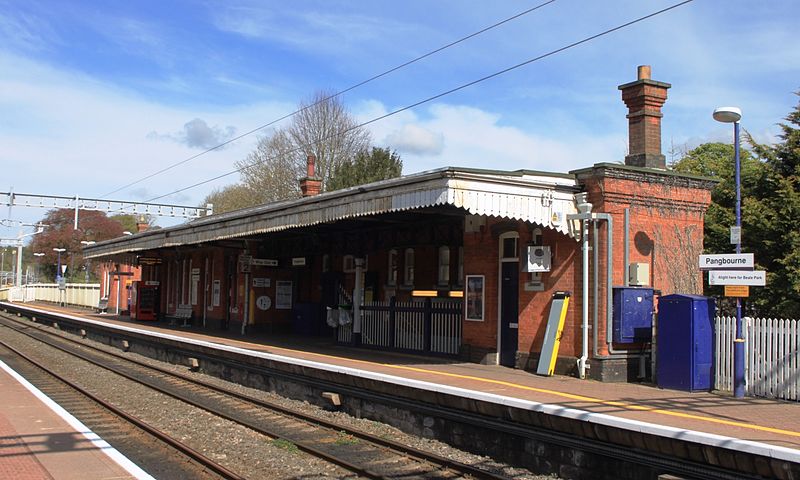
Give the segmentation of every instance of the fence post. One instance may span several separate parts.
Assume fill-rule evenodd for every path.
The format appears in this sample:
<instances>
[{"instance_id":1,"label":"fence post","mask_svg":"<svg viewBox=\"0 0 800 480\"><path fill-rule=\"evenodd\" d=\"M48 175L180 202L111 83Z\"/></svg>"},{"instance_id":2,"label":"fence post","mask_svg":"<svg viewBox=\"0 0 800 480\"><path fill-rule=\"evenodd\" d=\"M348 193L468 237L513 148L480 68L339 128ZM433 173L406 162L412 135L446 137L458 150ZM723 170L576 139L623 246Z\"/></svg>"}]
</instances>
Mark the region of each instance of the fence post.
<instances>
[{"instance_id":1,"label":"fence post","mask_svg":"<svg viewBox=\"0 0 800 480\"><path fill-rule=\"evenodd\" d=\"M424 324L423 351L430 353L431 351L431 341L432 319L432 303L431 298L427 297L425 297Z\"/></svg>"},{"instance_id":2,"label":"fence post","mask_svg":"<svg viewBox=\"0 0 800 480\"><path fill-rule=\"evenodd\" d=\"M396 308L396 296L391 296L389 303L389 344L390 348L396 348L395 339L395 330Z\"/></svg>"}]
</instances>

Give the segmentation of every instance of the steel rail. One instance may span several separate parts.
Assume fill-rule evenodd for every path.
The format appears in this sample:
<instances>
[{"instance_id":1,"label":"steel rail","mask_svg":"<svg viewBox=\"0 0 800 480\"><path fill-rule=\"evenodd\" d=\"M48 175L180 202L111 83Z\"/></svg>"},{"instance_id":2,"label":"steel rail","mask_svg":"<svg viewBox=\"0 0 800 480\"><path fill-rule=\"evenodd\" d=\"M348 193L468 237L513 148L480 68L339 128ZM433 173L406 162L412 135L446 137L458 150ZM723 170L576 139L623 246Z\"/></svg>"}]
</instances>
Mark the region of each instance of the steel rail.
<instances>
[{"instance_id":1,"label":"steel rail","mask_svg":"<svg viewBox=\"0 0 800 480\"><path fill-rule=\"evenodd\" d=\"M86 343L68 337L58 336L58 338L81 346L163 374L178 378L182 380L266 409L272 410L308 423L318 425L336 431L341 431L360 439L415 458L420 461L431 462L477 479L496 480L504 480L510 477L493 473L471 465L456 461L434 453L421 450L396 441L380 437L350 426L339 424L291 409L273 402L260 399L216 385L206 381L122 355L116 352L108 351ZM53 334L40 329L36 329L42 333Z\"/></svg>"},{"instance_id":2,"label":"steel rail","mask_svg":"<svg viewBox=\"0 0 800 480\"><path fill-rule=\"evenodd\" d=\"M700 480L727 480L758 479L763 477L755 475L688 460L652 451L624 448L595 439L583 438L539 427L518 424L500 419L486 417L446 407L432 405L414 400L372 392L320 379L311 380L301 375L229 359L225 359L208 355L210 359L251 372L305 384L312 384L318 388L334 390L366 401L379 402L395 408L410 410L429 416L436 416L446 420L463 423L477 427L572 449L576 449L597 455L637 465L648 466L677 475L683 475ZM56 312L49 313L32 312L24 308L3 303L3 308L16 312L18 316L29 315L60 321L70 321L80 324L80 320L72 320Z\"/></svg>"},{"instance_id":3,"label":"steel rail","mask_svg":"<svg viewBox=\"0 0 800 480\"><path fill-rule=\"evenodd\" d=\"M202 454L142 420L122 410L48 368L17 349L0 340L0 345L34 366L81 394L110 412L161 441L224 478L230 480L245 480L244 478Z\"/></svg>"},{"instance_id":4,"label":"steel rail","mask_svg":"<svg viewBox=\"0 0 800 480\"><path fill-rule=\"evenodd\" d=\"M381 447L393 450L397 453L420 462L425 462L475 478L490 480L508 480L509 477L495 474L430 453L374 436L359 430L319 419L213 385L158 367L150 365L64 337L56 336L59 340L64 340L135 365L164 374L233 398L241 402L246 402L258 407L276 410L281 414L335 432L344 432ZM140 378L88 357L78 352L71 351L44 339L31 335L27 332L15 328L14 330L31 338L97 366L195 407L200 408L212 414L246 427L271 438L284 440L293 444L300 450L339 466L359 475L369 478L386 480L390 478L343 458L318 449L313 446L271 431L253 422L234 417L224 411L198 402L187 395L158 385L146 379ZM37 332L53 335L49 332L36 328Z\"/></svg>"}]
</instances>

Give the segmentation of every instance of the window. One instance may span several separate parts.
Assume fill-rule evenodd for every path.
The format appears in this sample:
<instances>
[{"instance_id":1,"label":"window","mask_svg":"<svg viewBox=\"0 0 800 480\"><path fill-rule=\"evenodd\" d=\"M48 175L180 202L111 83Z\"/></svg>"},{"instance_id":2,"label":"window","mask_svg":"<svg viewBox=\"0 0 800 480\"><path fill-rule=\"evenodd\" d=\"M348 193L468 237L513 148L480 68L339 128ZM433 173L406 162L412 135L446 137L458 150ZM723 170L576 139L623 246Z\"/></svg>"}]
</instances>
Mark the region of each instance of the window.
<instances>
[{"instance_id":1,"label":"window","mask_svg":"<svg viewBox=\"0 0 800 480\"><path fill-rule=\"evenodd\" d=\"M404 285L409 286L413 286L414 282L414 273L415 257L413 248L407 248L404 253Z\"/></svg>"},{"instance_id":2,"label":"window","mask_svg":"<svg viewBox=\"0 0 800 480\"><path fill-rule=\"evenodd\" d=\"M439 247L438 266L438 285L449 285L450 277L450 248L446 246Z\"/></svg>"},{"instance_id":3,"label":"window","mask_svg":"<svg viewBox=\"0 0 800 480\"><path fill-rule=\"evenodd\" d=\"M515 236L511 237L507 237L502 239L502 247L501 258L506 259L518 259L518 253L517 244L518 238Z\"/></svg>"},{"instance_id":4,"label":"window","mask_svg":"<svg viewBox=\"0 0 800 480\"><path fill-rule=\"evenodd\" d=\"M397 250L393 249L388 252L388 264L387 285L392 286L397 286L398 271L397 254Z\"/></svg>"},{"instance_id":5,"label":"window","mask_svg":"<svg viewBox=\"0 0 800 480\"><path fill-rule=\"evenodd\" d=\"M343 258L343 272L348 273L354 272L355 271L355 267L354 256L352 255L345 255Z\"/></svg>"}]
</instances>

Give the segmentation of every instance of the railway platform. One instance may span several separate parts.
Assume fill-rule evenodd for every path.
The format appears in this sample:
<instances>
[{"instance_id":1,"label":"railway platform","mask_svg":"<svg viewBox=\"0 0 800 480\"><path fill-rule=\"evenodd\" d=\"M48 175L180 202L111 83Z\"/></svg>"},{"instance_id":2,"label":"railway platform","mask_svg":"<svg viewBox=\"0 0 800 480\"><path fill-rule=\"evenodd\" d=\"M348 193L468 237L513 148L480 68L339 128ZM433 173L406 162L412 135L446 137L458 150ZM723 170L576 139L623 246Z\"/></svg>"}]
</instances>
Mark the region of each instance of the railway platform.
<instances>
[{"instance_id":1,"label":"railway platform","mask_svg":"<svg viewBox=\"0 0 800 480\"><path fill-rule=\"evenodd\" d=\"M282 363L295 374L313 376L322 381L346 377L353 387L421 399L455 408L511 418L516 422L593 437L617 446L627 445L661 454L678 454L698 462L710 462L725 468L750 472L745 478L796 478L800 471L800 404L752 397L740 399L717 392L687 392L668 390L641 384L612 384L561 376L543 377L530 372L492 365L484 365L364 349L353 349L335 345L332 340L305 337L249 334L244 337L234 333L173 326L163 323L135 322L123 317L93 314L89 311L39 304L25 306L30 309L61 314L88 322L163 339L170 342L189 342L206 351L210 349L256 362Z\"/></svg>"},{"instance_id":2,"label":"railway platform","mask_svg":"<svg viewBox=\"0 0 800 480\"><path fill-rule=\"evenodd\" d=\"M110 479L121 480L125 479L152 480L152 477L138 467L5 364L0 360L0 445L0 479L29 480L53 479L57 480Z\"/></svg>"}]
</instances>

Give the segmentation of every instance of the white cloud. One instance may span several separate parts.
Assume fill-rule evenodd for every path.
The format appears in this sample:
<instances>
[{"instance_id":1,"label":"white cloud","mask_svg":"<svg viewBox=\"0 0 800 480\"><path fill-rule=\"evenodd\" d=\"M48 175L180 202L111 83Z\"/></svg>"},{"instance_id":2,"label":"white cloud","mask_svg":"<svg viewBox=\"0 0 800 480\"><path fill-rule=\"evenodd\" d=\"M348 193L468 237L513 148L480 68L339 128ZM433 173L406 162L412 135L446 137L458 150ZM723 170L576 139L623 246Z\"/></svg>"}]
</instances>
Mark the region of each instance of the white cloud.
<instances>
[{"instance_id":1,"label":"white cloud","mask_svg":"<svg viewBox=\"0 0 800 480\"><path fill-rule=\"evenodd\" d=\"M595 163L620 161L624 159L626 144L625 132L610 136L584 134L575 134L567 129L558 137L544 137L533 132L502 124L502 118L499 114L461 105L436 104L421 112L404 112L368 126L375 138L388 140L398 132L435 132L441 141L441 149L437 154L431 150L411 151L401 151L405 174L447 166L466 167L506 170L528 169L564 173L570 170L589 166ZM386 114L389 110L375 100L361 105L358 111L360 119L364 120ZM397 148L393 143L386 146Z\"/></svg>"},{"instance_id":2,"label":"white cloud","mask_svg":"<svg viewBox=\"0 0 800 480\"><path fill-rule=\"evenodd\" d=\"M165 139L184 144L192 148L207 149L223 144L233 138L236 133L236 128L232 126L228 126L223 129L216 125L211 127L203 120L199 118L195 118L185 124L182 131L170 134L160 134L154 131L150 132L147 136L148 139Z\"/></svg>"},{"instance_id":3,"label":"white cloud","mask_svg":"<svg viewBox=\"0 0 800 480\"><path fill-rule=\"evenodd\" d=\"M293 110L293 105L275 102L236 106L220 111L200 111L161 105L87 77L0 52L0 69L4 74L0 79L0 164L3 168L3 190L12 187L17 192L97 198L118 188L197 154L188 144L198 144L231 135L231 130L207 125L230 125L240 131L248 131ZM225 150L211 152L107 197L112 199L144 201L232 171L236 160L243 158L255 147L256 134L234 142ZM236 182L239 176L234 174L178 194L158 199L156 203L198 205L213 188ZM203 118L200 122L189 122L180 133L186 143L147 141L147 133L153 131L168 132L185 123L187 118ZM13 213L16 219L35 222L45 214L44 210L16 208ZM181 221L161 218L159 224L166 225Z\"/></svg>"},{"instance_id":4,"label":"white cloud","mask_svg":"<svg viewBox=\"0 0 800 480\"><path fill-rule=\"evenodd\" d=\"M25 51L39 51L45 49L51 41L55 40L55 33L49 26L39 18L19 12L15 12L14 16L10 13L14 10L5 10L5 12L0 12L0 37L7 48L11 47Z\"/></svg>"},{"instance_id":5,"label":"white cloud","mask_svg":"<svg viewBox=\"0 0 800 480\"><path fill-rule=\"evenodd\" d=\"M409 153L423 156L426 155L438 155L443 151L444 145L444 140L442 135L416 125L408 124L391 133L385 138L384 142L401 153Z\"/></svg>"}]
</instances>

